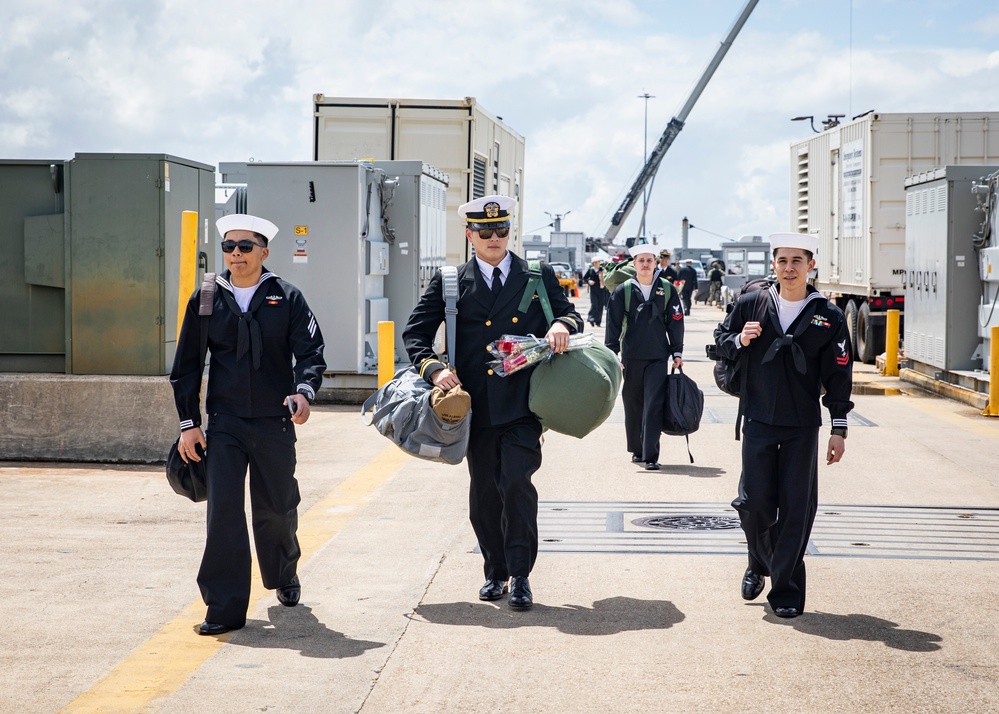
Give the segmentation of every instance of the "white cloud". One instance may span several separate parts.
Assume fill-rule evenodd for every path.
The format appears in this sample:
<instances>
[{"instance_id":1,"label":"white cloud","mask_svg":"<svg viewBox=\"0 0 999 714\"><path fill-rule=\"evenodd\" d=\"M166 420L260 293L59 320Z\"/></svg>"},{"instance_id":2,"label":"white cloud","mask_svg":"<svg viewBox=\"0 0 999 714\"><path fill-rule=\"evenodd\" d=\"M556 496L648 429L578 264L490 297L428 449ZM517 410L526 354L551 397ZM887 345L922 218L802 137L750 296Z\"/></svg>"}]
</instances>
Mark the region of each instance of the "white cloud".
<instances>
[{"instance_id":1,"label":"white cloud","mask_svg":"<svg viewBox=\"0 0 999 714\"><path fill-rule=\"evenodd\" d=\"M388 0L307 2L289 6L264 0L162 0L156 3L103 0L69 5L53 0L18 1L0 54L0 158L70 157L76 151L162 151L209 163L233 160L305 160L311 153L311 97L317 91L333 96L440 98L472 96L526 137L525 224L530 229L547 223L545 212L571 212L565 228L602 234L642 163L643 90L656 96L648 104L650 147L681 105L744 1L712 0L691 4L581 0L481 0L472 14L464 3ZM857 114L866 111L989 110L999 85L999 52L974 46L967 38L999 35L999 14L971 20L954 11L934 11L933 44L922 43L918 17L937 7L929 0L856 2L855 42L851 53L848 24L834 9L797 0L761 4L719 68L663 162L649 209L649 227L673 242L683 214L724 235L762 234L788 225L788 143L809 135L809 127L788 121L795 115ZM503 31L482 33L485 21Z\"/></svg>"}]
</instances>

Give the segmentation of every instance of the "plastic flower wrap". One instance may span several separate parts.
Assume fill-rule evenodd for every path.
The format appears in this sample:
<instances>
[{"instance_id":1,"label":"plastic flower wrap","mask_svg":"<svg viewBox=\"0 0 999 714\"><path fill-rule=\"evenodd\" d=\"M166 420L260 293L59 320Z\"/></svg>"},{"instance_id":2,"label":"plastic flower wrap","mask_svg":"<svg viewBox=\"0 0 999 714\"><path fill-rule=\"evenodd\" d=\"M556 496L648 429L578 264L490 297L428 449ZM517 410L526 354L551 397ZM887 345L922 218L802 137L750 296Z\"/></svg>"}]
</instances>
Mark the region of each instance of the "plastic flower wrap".
<instances>
[{"instance_id":1,"label":"plastic flower wrap","mask_svg":"<svg viewBox=\"0 0 999 714\"><path fill-rule=\"evenodd\" d=\"M504 335L486 348L498 358L487 363L496 375L504 377L552 358L554 354L546 338L539 338L532 335L524 336ZM582 349L592 344L593 333L583 333L570 336L567 350Z\"/></svg>"}]
</instances>

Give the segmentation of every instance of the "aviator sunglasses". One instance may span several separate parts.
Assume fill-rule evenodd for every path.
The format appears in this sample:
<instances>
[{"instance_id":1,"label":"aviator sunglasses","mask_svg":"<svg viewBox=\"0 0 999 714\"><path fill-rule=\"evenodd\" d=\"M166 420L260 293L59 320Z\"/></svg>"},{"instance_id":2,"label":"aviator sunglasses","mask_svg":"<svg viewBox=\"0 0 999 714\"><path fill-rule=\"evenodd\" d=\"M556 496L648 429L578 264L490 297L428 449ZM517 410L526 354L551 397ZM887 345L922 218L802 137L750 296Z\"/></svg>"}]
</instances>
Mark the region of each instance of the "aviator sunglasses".
<instances>
[{"instance_id":1,"label":"aviator sunglasses","mask_svg":"<svg viewBox=\"0 0 999 714\"><path fill-rule=\"evenodd\" d=\"M248 253L253 251L254 247L262 245L248 239L244 239L239 241L227 240L223 240L221 244L222 251L225 253L231 253L238 247L241 253Z\"/></svg>"},{"instance_id":2,"label":"aviator sunglasses","mask_svg":"<svg viewBox=\"0 0 999 714\"><path fill-rule=\"evenodd\" d=\"M510 229L509 227L494 229L488 228L480 229L478 232L481 239L492 239L494 232L498 238L505 238L509 236Z\"/></svg>"}]
</instances>

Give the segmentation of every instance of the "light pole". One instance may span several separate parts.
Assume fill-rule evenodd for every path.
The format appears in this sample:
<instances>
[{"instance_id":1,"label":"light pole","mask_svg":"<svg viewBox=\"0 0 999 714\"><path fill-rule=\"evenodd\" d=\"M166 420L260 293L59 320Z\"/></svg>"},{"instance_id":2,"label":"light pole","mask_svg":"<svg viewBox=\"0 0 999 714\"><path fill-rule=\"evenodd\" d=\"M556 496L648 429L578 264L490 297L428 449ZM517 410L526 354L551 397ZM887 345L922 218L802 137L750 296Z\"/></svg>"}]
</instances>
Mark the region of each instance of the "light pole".
<instances>
[{"instance_id":1,"label":"light pole","mask_svg":"<svg viewBox=\"0 0 999 714\"><path fill-rule=\"evenodd\" d=\"M645 100L644 119L643 150L643 164L648 161L647 142L648 112L648 100L656 96L645 92L637 97ZM645 233L645 224L648 200L648 188L643 189L643 211L641 223L639 229L639 238L644 237Z\"/></svg>"},{"instance_id":2,"label":"light pole","mask_svg":"<svg viewBox=\"0 0 999 714\"><path fill-rule=\"evenodd\" d=\"M553 228L555 232L561 232L561 222L564 217L571 213L571 210L566 212L563 214L553 214L546 211L545 213L552 219L552 224L550 224Z\"/></svg>"}]
</instances>

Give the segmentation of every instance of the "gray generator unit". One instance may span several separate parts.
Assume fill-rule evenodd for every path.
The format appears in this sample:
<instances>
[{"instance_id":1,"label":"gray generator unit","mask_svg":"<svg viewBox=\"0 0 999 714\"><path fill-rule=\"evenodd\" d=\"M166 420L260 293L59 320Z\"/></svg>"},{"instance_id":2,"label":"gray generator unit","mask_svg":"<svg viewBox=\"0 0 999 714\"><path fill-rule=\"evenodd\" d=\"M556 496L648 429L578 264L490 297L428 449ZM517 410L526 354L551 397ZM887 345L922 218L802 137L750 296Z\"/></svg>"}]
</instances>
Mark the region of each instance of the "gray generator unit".
<instances>
[{"instance_id":1,"label":"gray generator unit","mask_svg":"<svg viewBox=\"0 0 999 714\"><path fill-rule=\"evenodd\" d=\"M980 210L980 226L974 237L974 244L978 254L978 271L981 287L981 302L978 306L977 324L978 332L981 342L980 350L982 361L982 370L987 373L991 373L992 328L999 326L999 172L994 172L974 187Z\"/></svg>"},{"instance_id":2,"label":"gray generator unit","mask_svg":"<svg viewBox=\"0 0 999 714\"><path fill-rule=\"evenodd\" d=\"M447 198L448 174L420 161L398 161L374 161L375 168L383 170L390 185L385 213L387 224L386 236L389 241L390 269L385 282L385 294L389 301L389 318L395 325L395 349L397 361L409 362L402 340L402 333L409 317L436 271L445 264L447 249Z\"/></svg>"},{"instance_id":3,"label":"gray generator unit","mask_svg":"<svg viewBox=\"0 0 999 714\"><path fill-rule=\"evenodd\" d=\"M926 375L940 377L939 371L956 372L977 370L982 367L976 318L981 300L978 262L973 238L981 223L981 213L976 210L976 199L971 188L976 181L993 172L996 167L985 166L950 165L914 175L905 180L905 315L904 340L905 354L913 369Z\"/></svg>"},{"instance_id":4,"label":"gray generator unit","mask_svg":"<svg viewBox=\"0 0 999 714\"><path fill-rule=\"evenodd\" d=\"M271 245L266 267L302 289L320 324L326 343L327 374L333 377L332 388L370 385L351 382L349 375L377 373L377 322L390 319L395 325L394 360L408 362L402 339L404 326L437 269L446 263L446 174L420 161L328 162L220 163L224 186L231 192L225 204L217 206L218 215L244 212L259 215L276 223L281 231ZM223 265L221 252L216 245L218 264Z\"/></svg>"}]
</instances>

